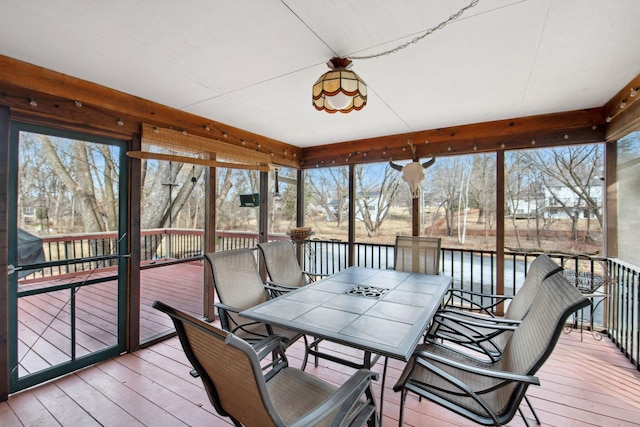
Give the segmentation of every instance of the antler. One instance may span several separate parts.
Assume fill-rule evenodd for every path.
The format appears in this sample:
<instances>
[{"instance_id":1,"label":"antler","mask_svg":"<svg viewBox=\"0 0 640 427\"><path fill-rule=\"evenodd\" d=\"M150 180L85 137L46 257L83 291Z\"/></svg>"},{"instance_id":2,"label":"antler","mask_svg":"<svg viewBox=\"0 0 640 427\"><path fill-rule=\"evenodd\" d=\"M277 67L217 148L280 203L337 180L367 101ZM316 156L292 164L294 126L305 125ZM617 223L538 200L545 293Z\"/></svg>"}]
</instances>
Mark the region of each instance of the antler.
<instances>
[{"instance_id":1,"label":"antler","mask_svg":"<svg viewBox=\"0 0 640 427\"><path fill-rule=\"evenodd\" d=\"M389 160L389 165L394 169L398 171L402 171L402 166L395 164L392 161L392 159Z\"/></svg>"},{"instance_id":2,"label":"antler","mask_svg":"<svg viewBox=\"0 0 640 427\"><path fill-rule=\"evenodd\" d=\"M435 156L432 156L432 158L430 160L423 163L422 164L423 169L425 169L429 167L434 164L436 159Z\"/></svg>"}]
</instances>

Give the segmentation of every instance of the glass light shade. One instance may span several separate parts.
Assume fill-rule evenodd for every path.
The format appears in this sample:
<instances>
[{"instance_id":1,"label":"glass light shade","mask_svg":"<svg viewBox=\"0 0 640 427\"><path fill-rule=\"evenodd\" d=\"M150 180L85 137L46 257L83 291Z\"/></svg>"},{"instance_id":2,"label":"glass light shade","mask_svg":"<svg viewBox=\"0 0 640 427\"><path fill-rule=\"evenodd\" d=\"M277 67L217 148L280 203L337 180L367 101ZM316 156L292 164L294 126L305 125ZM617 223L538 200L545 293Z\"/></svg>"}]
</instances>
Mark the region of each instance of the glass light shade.
<instances>
[{"instance_id":1,"label":"glass light shade","mask_svg":"<svg viewBox=\"0 0 640 427\"><path fill-rule=\"evenodd\" d=\"M351 61L343 58L333 58L328 64L332 70L322 75L316 82L313 87L312 94L313 104L316 109L332 113L339 111L343 113L347 113L353 110L360 110L366 105L367 97L367 87L363 80L354 72L347 69L350 65Z\"/></svg>"},{"instance_id":2,"label":"glass light shade","mask_svg":"<svg viewBox=\"0 0 640 427\"><path fill-rule=\"evenodd\" d=\"M326 101L330 106L337 110L343 110L347 108L352 101L352 97L344 94L343 92L339 92L333 96L327 96Z\"/></svg>"}]
</instances>

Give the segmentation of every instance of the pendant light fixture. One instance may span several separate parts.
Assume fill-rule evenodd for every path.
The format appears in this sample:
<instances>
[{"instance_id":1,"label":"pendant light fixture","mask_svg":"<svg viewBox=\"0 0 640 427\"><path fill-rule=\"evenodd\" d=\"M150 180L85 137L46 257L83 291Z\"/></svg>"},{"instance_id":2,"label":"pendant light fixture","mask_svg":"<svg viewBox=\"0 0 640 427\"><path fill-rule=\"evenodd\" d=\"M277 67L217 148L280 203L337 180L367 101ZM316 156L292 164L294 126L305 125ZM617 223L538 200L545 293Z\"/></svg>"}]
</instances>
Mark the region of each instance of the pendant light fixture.
<instances>
[{"instance_id":1,"label":"pendant light fixture","mask_svg":"<svg viewBox=\"0 0 640 427\"><path fill-rule=\"evenodd\" d=\"M348 113L354 110L360 110L366 105L367 97L367 87L364 81L354 72L349 70L352 65L351 60L344 58L334 57L326 64L331 70L322 75L313 86L313 105L318 111L323 110L329 113L334 113L338 111L342 113Z\"/></svg>"},{"instance_id":2,"label":"pendant light fixture","mask_svg":"<svg viewBox=\"0 0 640 427\"><path fill-rule=\"evenodd\" d=\"M312 98L313 106L319 111L348 113L354 110L360 110L367 104L367 85L356 73L350 70L353 60L359 60L372 59L392 54L420 41L437 30L441 30L449 23L457 19L467 10L477 5L480 0L471 0L469 4L450 16L444 21L420 35L405 43L387 51L365 56L334 57L326 63L330 70L321 76L314 84L312 90Z\"/></svg>"}]
</instances>

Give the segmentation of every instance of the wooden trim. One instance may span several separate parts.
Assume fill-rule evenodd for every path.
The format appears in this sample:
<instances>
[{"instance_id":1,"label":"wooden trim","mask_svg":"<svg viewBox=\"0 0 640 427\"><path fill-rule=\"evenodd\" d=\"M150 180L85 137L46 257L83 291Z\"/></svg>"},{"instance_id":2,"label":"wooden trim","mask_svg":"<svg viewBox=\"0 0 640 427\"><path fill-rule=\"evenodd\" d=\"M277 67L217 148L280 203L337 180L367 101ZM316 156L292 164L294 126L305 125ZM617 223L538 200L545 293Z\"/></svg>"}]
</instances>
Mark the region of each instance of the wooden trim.
<instances>
[{"instance_id":1,"label":"wooden trim","mask_svg":"<svg viewBox=\"0 0 640 427\"><path fill-rule=\"evenodd\" d=\"M504 259L505 245L505 198L505 152L501 150L496 153L496 293L501 295L504 294L505 263ZM500 303L496 308L496 315L504 315L504 303Z\"/></svg>"},{"instance_id":2,"label":"wooden trim","mask_svg":"<svg viewBox=\"0 0 640 427\"><path fill-rule=\"evenodd\" d=\"M412 229L412 236L421 236L420 217L421 219L420 210L420 203L421 197L416 198L412 198L412 209L411 213Z\"/></svg>"},{"instance_id":3,"label":"wooden trim","mask_svg":"<svg viewBox=\"0 0 640 427\"><path fill-rule=\"evenodd\" d=\"M355 164L349 164L348 168L349 184L349 195L348 193L349 200L348 211L349 215L348 220L348 266L355 266L355 260L356 222L355 218L356 214L356 183Z\"/></svg>"},{"instance_id":4,"label":"wooden trim","mask_svg":"<svg viewBox=\"0 0 640 427\"><path fill-rule=\"evenodd\" d=\"M140 220L141 214L141 160L130 158L128 162L128 199L127 238L129 250L127 274L128 285L127 310L127 333L126 348L130 353L140 349L141 284L140 280L141 248L141 224ZM130 144L131 150L138 150L142 147L140 135L135 135Z\"/></svg>"},{"instance_id":5,"label":"wooden trim","mask_svg":"<svg viewBox=\"0 0 640 427\"><path fill-rule=\"evenodd\" d=\"M272 163L296 168L300 166L301 149L292 145L166 106L40 67L0 55L0 104L7 105L33 122L55 121L60 128L60 123L81 127L85 133L88 127L101 132L120 134L119 139L130 139L133 133L139 133L142 123L179 130L185 130L190 134L216 140L222 140L238 147L248 148L270 155ZM29 98L36 99L38 106L34 107L30 105ZM81 103L79 108L77 101Z\"/></svg>"},{"instance_id":6,"label":"wooden trim","mask_svg":"<svg viewBox=\"0 0 640 427\"><path fill-rule=\"evenodd\" d=\"M610 142L605 145L605 196L603 199L604 205L603 210L605 218L603 222L607 225L604 228L604 256L613 258L618 257L618 193L617 170L617 141Z\"/></svg>"},{"instance_id":7,"label":"wooden trim","mask_svg":"<svg viewBox=\"0 0 640 427\"><path fill-rule=\"evenodd\" d=\"M264 172L269 172L269 166L265 164L257 166L245 164L222 162L214 160L167 154L143 151L129 151L125 154L129 157L140 159L149 159L165 161L170 161L201 165L211 167L223 167L236 169L253 170L258 170Z\"/></svg>"},{"instance_id":8,"label":"wooden trim","mask_svg":"<svg viewBox=\"0 0 640 427\"><path fill-rule=\"evenodd\" d=\"M260 194L259 207L258 232L259 242L268 242L268 223L269 213L268 209L269 205L269 201L268 172L260 172L259 177L259 189Z\"/></svg>"},{"instance_id":9,"label":"wooden trim","mask_svg":"<svg viewBox=\"0 0 640 427\"><path fill-rule=\"evenodd\" d=\"M636 130L640 130L640 73L617 93L603 108L605 120L609 120L605 133L607 141L611 141L616 140ZM620 109L620 107L624 101L625 107ZM632 90L636 92L634 96L631 95Z\"/></svg>"},{"instance_id":10,"label":"wooden trim","mask_svg":"<svg viewBox=\"0 0 640 427\"><path fill-rule=\"evenodd\" d=\"M296 223L297 227L303 227L305 223L305 193L304 191L305 175L303 170L297 170L296 202Z\"/></svg>"},{"instance_id":11,"label":"wooden trim","mask_svg":"<svg viewBox=\"0 0 640 427\"><path fill-rule=\"evenodd\" d=\"M0 276L2 279L0 289L0 401L7 401L9 392L9 308L8 267L7 263L8 257L8 202L9 195L8 191L9 173L9 156L10 126L11 114L9 108L0 105L0 226Z\"/></svg>"},{"instance_id":12,"label":"wooden trim","mask_svg":"<svg viewBox=\"0 0 640 427\"><path fill-rule=\"evenodd\" d=\"M421 158L490 152L501 150L509 150L550 147L555 146L604 142L604 120L601 109L590 109L488 122L365 139L302 149L302 168L343 165L350 163L358 164L411 159L413 154L408 145L408 141L412 141L416 149L416 155Z\"/></svg>"},{"instance_id":13,"label":"wooden trim","mask_svg":"<svg viewBox=\"0 0 640 427\"><path fill-rule=\"evenodd\" d=\"M303 170L298 169L296 175L296 227L303 227L305 224L305 193L304 189L305 173ZM296 253L298 262L304 271L305 269L305 245L296 244Z\"/></svg>"},{"instance_id":14,"label":"wooden trim","mask_svg":"<svg viewBox=\"0 0 640 427\"><path fill-rule=\"evenodd\" d=\"M217 215L216 206L217 172L215 168L207 168L205 182L205 208L204 231L204 244L203 253L215 252L215 247ZM215 310L214 306L215 300L215 292L212 274L207 262L204 262L204 266L203 279L204 283L203 298L203 315L209 321L215 320Z\"/></svg>"}]
</instances>

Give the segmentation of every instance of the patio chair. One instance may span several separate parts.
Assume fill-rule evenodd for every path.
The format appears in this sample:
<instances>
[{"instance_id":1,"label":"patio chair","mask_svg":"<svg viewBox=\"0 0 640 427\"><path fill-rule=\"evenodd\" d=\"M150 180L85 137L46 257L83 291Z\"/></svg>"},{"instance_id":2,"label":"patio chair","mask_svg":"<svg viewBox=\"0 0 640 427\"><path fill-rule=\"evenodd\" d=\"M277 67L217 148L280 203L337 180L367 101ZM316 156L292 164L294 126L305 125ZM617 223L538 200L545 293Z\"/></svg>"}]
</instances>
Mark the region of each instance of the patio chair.
<instances>
[{"instance_id":1,"label":"patio chair","mask_svg":"<svg viewBox=\"0 0 640 427\"><path fill-rule=\"evenodd\" d=\"M513 297L501 295L490 295L456 289L449 290L449 294L457 295L463 298L473 307L478 307L479 313L470 312L466 310L452 307L447 305L436 313L431 326L427 334L427 340L436 340L445 341L466 347L484 354L490 359L494 361L501 356L504 347L512 332L527 314L534 300L541 283L550 276L564 269L545 254L540 254L532 263L521 287ZM496 318L489 308L497 305L496 301L510 301L503 318ZM474 298L490 298L492 303L485 305L480 305Z\"/></svg>"},{"instance_id":2,"label":"patio chair","mask_svg":"<svg viewBox=\"0 0 640 427\"><path fill-rule=\"evenodd\" d=\"M511 300L514 296L499 295L452 288L448 293L448 298L444 306L472 311L494 317L493 309L499 304ZM539 254L531 264L526 276L523 285L520 290L526 285L527 281L532 279L538 283L551 275L563 270L563 267L559 265L546 254ZM454 305L456 298L458 302ZM524 306L528 308L528 303ZM486 303L487 299L490 302Z\"/></svg>"},{"instance_id":3,"label":"patio chair","mask_svg":"<svg viewBox=\"0 0 640 427\"><path fill-rule=\"evenodd\" d=\"M536 293L535 299L528 313L506 343L502 357L496 361L482 361L454 348L431 342L419 345L394 387L394 391L401 391L400 425L403 421L407 392L414 393L480 424L500 426L510 421L518 411L528 425L519 406L523 399L531 406L525 395L529 385L540 385L539 379L534 375L551 354L568 317L574 312L589 305L589 301L560 273L556 273L543 281Z\"/></svg>"},{"instance_id":4,"label":"patio chair","mask_svg":"<svg viewBox=\"0 0 640 427\"><path fill-rule=\"evenodd\" d=\"M336 387L322 380L295 368L289 367L279 337L273 336L267 338L258 345L253 347L239 337L157 301L152 306L169 315L173 321L182 346L189 361L198 372L210 401L219 414L230 418L235 426L257 427L270 426L361 426L365 424L372 427L380 425L371 381L377 379L378 374L364 369L357 371L340 387ZM257 347L264 353L275 352L277 356L270 370L264 375L259 356L256 352Z\"/></svg>"},{"instance_id":5,"label":"patio chair","mask_svg":"<svg viewBox=\"0 0 640 427\"><path fill-rule=\"evenodd\" d=\"M219 302L214 304L219 313L220 323L223 329L251 343L256 343L273 334L283 337L285 349L301 337L305 340L305 353L302 367L306 366L308 345L306 337L299 333L286 329L265 324L242 317L238 313L266 301L270 296L263 283L258 271L255 257L251 249L237 249L239 250L225 251L205 254L204 258L211 269L215 289Z\"/></svg>"},{"instance_id":6,"label":"patio chair","mask_svg":"<svg viewBox=\"0 0 640 427\"><path fill-rule=\"evenodd\" d=\"M394 270L432 274L439 274L440 270L440 259L441 239L439 238L414 236L396 236L395 246L394 265Z\"/></svg>"},{"instance_id":7,"label":"patio chair","mask_svg":"<svg viewBox=\"0 0 640 427\"><path fill-rule=\"evenodd\" d=\"M262 255L269 278L266 286L272 297L276 297L304 286L317 277L321 277L330 276L327 274L320 274L305 272L300 267L291 243L285 240L262 243L258 243L258 247ZM314 355L314 366L318 367L318 359L321 358L355 368L365 367L368 363L375 364L379 359L379 355L371 356L370 362L365 359L370 356L364 354L362 363L354 362L343 358L336 355L325 352L319 350L319 344L324 340L320 338L314 338L306 349L307 355ZM305 365L301 367L304 369Z\"/></svg>"},{"instance_id":8,"label":"patio chair","mask_svg":"<svg viewBox=\"0 0 640 427\"><path fill-rule=\"evenodd\" d=\"M263 258L269 279L267 282L267 288L276 296L289 291L294 290L315 280L319 277L327 276L327 274L313 273L302 270L298 262L292 243L286 240L275 241L259 243L257 245Z\"/></svg>"}]
</instances>

